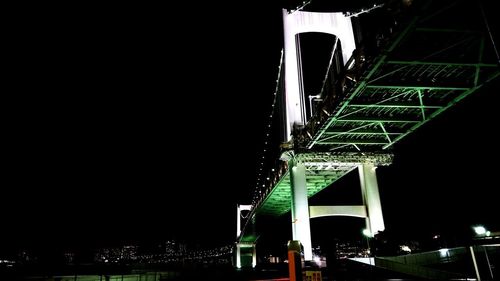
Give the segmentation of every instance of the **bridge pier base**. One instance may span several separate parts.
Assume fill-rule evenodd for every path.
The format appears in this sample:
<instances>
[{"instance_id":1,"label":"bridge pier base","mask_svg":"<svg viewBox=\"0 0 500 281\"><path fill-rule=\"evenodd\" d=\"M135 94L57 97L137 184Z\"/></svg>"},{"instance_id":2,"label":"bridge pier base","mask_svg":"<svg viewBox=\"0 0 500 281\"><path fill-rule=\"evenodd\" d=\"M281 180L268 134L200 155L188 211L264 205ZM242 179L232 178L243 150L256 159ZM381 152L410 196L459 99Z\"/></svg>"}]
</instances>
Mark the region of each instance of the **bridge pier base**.
<instances>
[{"instance_id":1,"label":"bridge pier base","mask_svg":"<svg viewBox=\"0 0 500 281\"><path fill-rule=\"evenodd\" d=\"M253 205L243 205L237 204L237 239L238 241L235 246L235 264L237 268L248 267L253 266L251 267L255 268L257 260L255 239L245 240L242 241L241 218L246 218L248 215L243 216L242 212L245 211L251 212ZM251 236L255 237L254 229L253 228L255 221L255 217L252 218L254 219L250 218L251 229Z\"/></svg>"},{"instance_id":2,"label":"bridge pier base","mask_svg":"<svg viewBox=\"0 0 500 281\"><path fill-rule=\"evenodd\" d=\"M367 212L366 223L366 227L369 232L372 236L378 232L385 229L380 198L376 174L376 166L372 163L365 163L358 166L360 181L361 189L363 198L363 202L366 207Z\"/></svg>"},{"instance_id":3,"label":"bridge pier base","mask_svg":"<svg viewBox=\"0 0 500 281\"><path fill-rule=\"evenodd\" d=\"M306 169L304 164L293 159L289 161L290 172L291 192L291 207L293 240L298 240L303 245L304 255L304 259L308 261L312 260L312 246L310 225L309 216L309 210L307 189L306 180Z\"/></svg>"},{"instance_id":4,"label":"bridge pier base","mask_svg":"<svg viewBox=\"0 0 500 281\"><path fill-rule=\"evenodd\" d=\"M247 267L247 268L251 266L251 267L255 268L257 263L256 246L254 243L236 243L236 267L238 268Z\"/></svg>"}]
</instances>

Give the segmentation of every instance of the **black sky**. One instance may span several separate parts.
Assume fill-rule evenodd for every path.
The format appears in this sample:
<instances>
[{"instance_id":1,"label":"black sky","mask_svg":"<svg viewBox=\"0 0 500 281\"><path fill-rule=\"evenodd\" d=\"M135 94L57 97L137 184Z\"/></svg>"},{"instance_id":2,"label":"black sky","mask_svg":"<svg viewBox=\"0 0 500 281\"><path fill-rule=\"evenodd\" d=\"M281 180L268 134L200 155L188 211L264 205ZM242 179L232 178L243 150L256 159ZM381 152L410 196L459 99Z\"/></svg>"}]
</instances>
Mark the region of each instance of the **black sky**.
<instances>
[{"instance_id":1,"label":"black sky","mask_svg":"<svg viewBox=\"0 0 500 281\"><path fill-rule=\"evenodd\" d=\"M5 89L6 125L4 131L2 191L0 245L5 248L52 244L66 246L114 243L118 241L167 239L172 238L208 244L226 244L234 239L235 203L249 203L257 164L262 149L265 121L271 107L281 48L281 6L289 4L240 3L228 8L227 4L197 3L195 8L178 4L167 7L140 5L49 7L15 7L12 21L15 49L11 56L16 62L11 71L11 85ZM494 87L477 94L422 128L395 147L396 157L393 166L379 169L381 194L388 227L404 229L460 223L489 223L499 227L495 214L496 164L498 157L495 138L497 96ZM416 224L400 220L400 213Z\"/></svg>"}]
</instances>

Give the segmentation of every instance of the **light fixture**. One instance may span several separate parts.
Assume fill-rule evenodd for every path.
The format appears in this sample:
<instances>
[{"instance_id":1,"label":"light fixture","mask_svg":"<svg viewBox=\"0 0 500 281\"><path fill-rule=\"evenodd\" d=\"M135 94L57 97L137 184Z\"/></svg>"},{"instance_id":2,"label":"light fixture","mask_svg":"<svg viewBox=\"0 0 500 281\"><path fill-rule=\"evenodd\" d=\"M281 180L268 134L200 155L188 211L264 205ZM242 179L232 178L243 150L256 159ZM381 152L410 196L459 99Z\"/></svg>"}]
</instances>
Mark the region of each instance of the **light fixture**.
<instances>
[{"instance_id":1,"label":"light fixture","mask_svg":"<svg viewBox=\"0 0 500 281\"><path fill-rule=\"evenodd\" d=\"M474 226L473 228L477 236L478 235L485 235L487 231L486 230L484 226L480 226L481 225L477 226Z\"/></svg>"}]
</instances>

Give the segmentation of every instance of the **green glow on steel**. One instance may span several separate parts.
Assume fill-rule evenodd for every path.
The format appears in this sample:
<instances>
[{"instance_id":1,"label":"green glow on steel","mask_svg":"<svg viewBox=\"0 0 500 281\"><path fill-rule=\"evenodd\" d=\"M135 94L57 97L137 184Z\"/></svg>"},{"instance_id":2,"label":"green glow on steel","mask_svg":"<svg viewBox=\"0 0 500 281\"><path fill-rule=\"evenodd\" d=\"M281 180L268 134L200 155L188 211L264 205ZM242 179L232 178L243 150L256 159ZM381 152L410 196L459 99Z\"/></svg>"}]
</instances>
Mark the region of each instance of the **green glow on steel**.
<instances>
[{"instance_id":1,"label":"green glow on steel","mask_svg":"<svg viewBox=\"0 0 500 281\"><path fill-rule=\"evenodd\" d=\"M385 136L389 142L389 143L392 142L392 141L383 124L384 123L379 123L379 124L383 131L385 135Z\"/></svg>"},{"instance_id":2,"label":"green glow on steel","mask_svg":"<svg viewBox=\"0 0 500 281\"><path fill-rule=\"evenodd\" d=\"M424 106L416 105L406 105L402 103L398 104L369 104L365 105L361 104L350 104L349 107L357 107L376 108L396 108L415 109L413 108L436 109L440 108L443 106L431 105L422 105Z\"/></svg>"},{"instance_id":3,"label":"green glow on steel","mask_svg":"<svg viewBox=\"0 0 500 281\"><path fill-rule=\"evenodd\" d=\"M466 91L461 94L455 98L444 107L441 108L437 110L427 117L429 118L423 122L416 124L403 134L397 137L393 142L386 145L381 149L386 149L391 146L395 143L414 131L424 124L431 120L464 98L468 96L468 95L481 88L484 84L481 84ZM489 83L488 82L493 80L500 76L500 71L498 71L492 75L485 83Z\"/></svg>"},{"instance_id":4,"label":"green glow on steel","mask_svg":"<svg viewBox=\"0 0 500 281\"><path fill-rule=\"evenodd\" d=\"M425 90L447 90L445 91L454 90L459 91L472 89L469 87L454 87L426 86L421 86L401 85L376 85L370 84L372 85L367 85L366 88L377 89L404 89Z\"/></svg>"},{"instance_id":5,"label":"green glow on steel","mask_svg":"<svg viewBox=\"0 0 500 281\"><path fill-rule=\"evenodd\" d=\"M342 122L365 122L380 123L378 122L387 123L412 123L419 122L418 120L414 120L408 119L405 120L401 119L382 119L380 118L376 119L375 117L372 117L368 118L360 118L354 119L356 118L344 119L339 119L335 121Z\"/></svg>"},{"instance_id":6,"label":"green glow on steel","mask_svg":"<svg viewBox=\"0 0 500 281\"><path fill-rule=\"evenodd\" d=\"M311 197L336 181L345 175L358 167L359 163L372 163L378 166L388 165L392 162L393 154L382 153L378 153L326 152L319 153L316 152L312 153L302 153L295 155L298 161L305 163L307 172L307 178L306 182L307 188L307 196ZM252 212L249 216L254 217L257 213L262 215L279 216L284 214L290 211L291 201L290 188L290 178L288 170L280 179L271 191ZM248 227L250 220L248 220L239 241L251 243L255 242L259 238L255 234L251 232L252 227ZM336 165L337 169L328 169L324 166Z\"/></svg>"},{"instance_id":7,"label":"green glow on steel","mask_svg":"<svg viewBox=\"0 0 500 281\"><path fill-rule=\"evenodd\" d=\"M391 135L398 135L402 133L403 132L388 132L372 130L362 130L360 131L354 131L350 132L346 131L347 132L337 131L331 131L325 132L325 135L339 136L344 135ZM327 140L327 138L323 139L325 140L319 140L322 141Z\"/></svg>"},{"instance_id":8,"label":"green glow on steel","mask_svg":"<svg viewBox=\"0 0 500 281\"><path fill-rule=\"evenodd\" d=\"M260 236L250 233L243 233L239 240L240 243L254 243L259 237Z\"/></svg>"},{"instance_id":9,"label":"green glow on steel","mask_svg":"<svg viewBox=\"0 0 500 281\"><path fill-rule=\"evenodd\" d=\"M390 97L386 99L381 100L375 103L374 105L383 104L390 100L397 99L398 97L403 95L407 93L405 92L403 92L391 97ZM359 108L361 109L354 110L354 111L341 116L342 117L338 117L339 121L341 119L345 119L346 116L349 116L364 110L366 108Z\"/></svg>"},{"instance_id":10,"label":"green glow on steel","mask_svg":"<svg viewBox=\"0 0 500 281\"><path fill-rule=\"evenodd\" d=\"M290 211L290 202L291 198L290 193L290 179L288 171L277 184L266 198L257 209L258 214L259 213L275 216L282 215ZM353 167L345 170L339 170L335 171L335 174L326 174L313 177L313 176L308 175L307 180L307 187L308 197L311 197L336 181L357 167L353 166Z\"/></svg>"},{"instance_id":11,"label":"green glow on steel","mask_svg":"<svg viewBox=\"0 0 500 281\"><path fill-rule=\"evenodd\" d=\"M424 105L423 106L422 92L421 90L417 90L418 94L418 96L421 108L422 120L424 121L426 120L425 111L423 107Z\"/></svg>"},{"instance_id":12,"label":"green glow on steel","mask_svg":"<svg viewBox=\"0 0 500 281\"><path fill-rule=\"evenodd\" d=\"M342 145L330 148L330 151L335 151L339 149L341 149L345 147L351 146L351 144L346 144Z\"/></svg>"},{"instance_id":13,"label":"green glow on steel","mask_svg":"<svg viewBox=\"0 0 500 281\"><path fill-rule=\"evenodd\" d=\"M338 135L347 134L352 133L359 130L360 129L370 126L372 124L366 124L364 125L350 129L350 130L342 132L336 135ZM337 136L335 135L331 135L333 136L330 136L323 138L317 142L324 141L325 141L333 138ZM325 133L326 135L326 132Z\"/></svg>"},{"instance_id":14,"label":"green glow on steel","mask_svg":"<svg viewBox=\"0 0 500 281\"><path fill-rule=\"evenodd\" d=\"M371 140L347 140L327 141L318 141L317 144L320 145L340 144L351 144L356 145L354 144L369 145L384 145L388 143L389 142L384 141L380 141L369 139Z\"/></svg>"}]
</instances>

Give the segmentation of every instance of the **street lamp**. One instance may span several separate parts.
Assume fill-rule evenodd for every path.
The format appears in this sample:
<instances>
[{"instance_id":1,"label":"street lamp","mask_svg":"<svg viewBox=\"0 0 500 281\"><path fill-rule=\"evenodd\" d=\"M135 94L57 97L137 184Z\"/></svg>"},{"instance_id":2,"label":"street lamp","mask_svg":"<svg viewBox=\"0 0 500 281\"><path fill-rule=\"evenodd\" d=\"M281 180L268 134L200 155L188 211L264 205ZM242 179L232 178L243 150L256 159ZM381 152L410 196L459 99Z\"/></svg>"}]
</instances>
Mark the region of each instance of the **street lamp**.
<instances>
[{"instance_id":1,"label":"street lamp","mask_svg":"<svg viewBox=\"0 0 500 281\"><path fill-rule=\"evenodd\" d=\"M487 230L484 226L478 225L473 227L475 233L477 237L489 237L491 234L491 232Z\"/></svg>"},{"instance_id":2,"label":"street lamp","mask_svg":"<svg viewBox=\"0 0 500 281\"><path fill-rule=\"evenodd\" d=\"M321 94L317 94L319 95L309 95L309 102L310 114L310 118L312 118L314 114L313 109L313 100L316 101L322 101L321 96Z\"/></svg>"},{"instance_id":3,"label":"street lamp","mask_svg":"<svg viewBox=\"0 0 500 281\"><path fill-rule=\"evenodd\" d=\"M364 229L363 228L362 233L365 237L367 242L367 249L369 261L370 265L372 265L371 257L372 255L369 240L372 236L372 234L370 230L368 229Z\"/></svg>"},{"instance_id":4,"label":"street lamp","mask_svg":"<svg viewBox=\"0 0 500 281\"><path fill-rule=\"evenodd\" d=\"M475 232L476 235L479 236L486 235L486 231L487 232L485 228L483 227L485 226L474 226L473 228Z\"/></svg>"}]
</instances>

